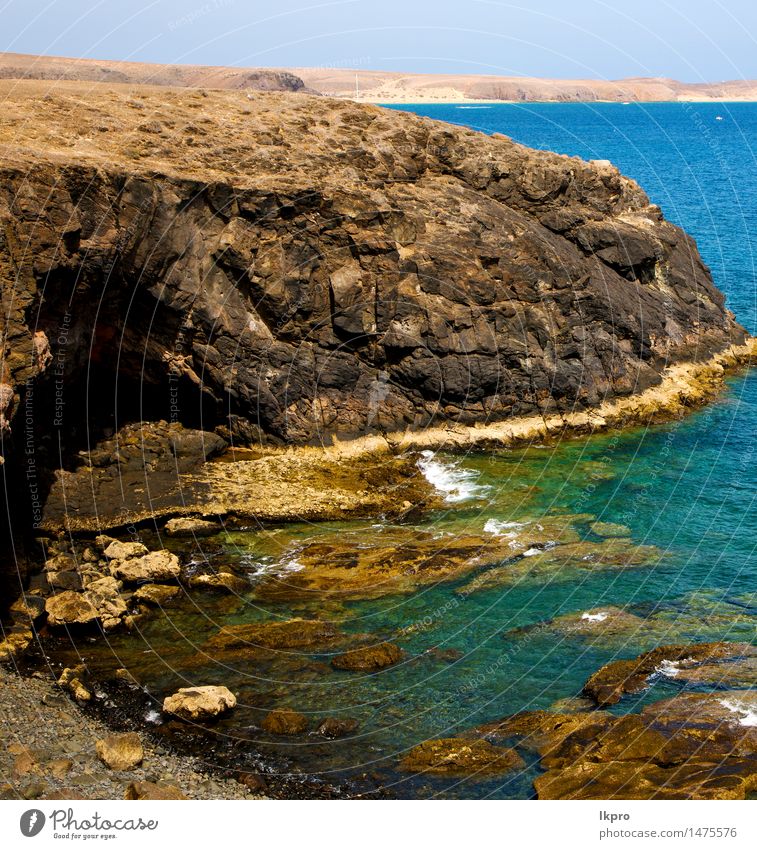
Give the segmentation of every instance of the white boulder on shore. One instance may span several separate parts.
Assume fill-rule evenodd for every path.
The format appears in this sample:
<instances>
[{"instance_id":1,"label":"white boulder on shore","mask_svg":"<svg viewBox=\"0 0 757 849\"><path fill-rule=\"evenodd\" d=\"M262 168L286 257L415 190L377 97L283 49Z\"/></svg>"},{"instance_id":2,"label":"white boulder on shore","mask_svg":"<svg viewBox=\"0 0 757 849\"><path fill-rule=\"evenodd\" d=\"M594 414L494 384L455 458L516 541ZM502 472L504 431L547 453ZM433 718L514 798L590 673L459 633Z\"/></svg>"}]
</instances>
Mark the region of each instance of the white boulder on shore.
<instances>
[{"instance_id":1,"label":"white boulder on shore","mask_svg":"<svg viewBox=\"0 0 757 849\"><path fill-rule=\"evenodd\" d=\"M214 718L234 708L237 702L236 696L225 686L207 685L180 689L174 694L166 698L163 703L164 712L185 720L200 721Z\"/></svg>"}]
</instances>

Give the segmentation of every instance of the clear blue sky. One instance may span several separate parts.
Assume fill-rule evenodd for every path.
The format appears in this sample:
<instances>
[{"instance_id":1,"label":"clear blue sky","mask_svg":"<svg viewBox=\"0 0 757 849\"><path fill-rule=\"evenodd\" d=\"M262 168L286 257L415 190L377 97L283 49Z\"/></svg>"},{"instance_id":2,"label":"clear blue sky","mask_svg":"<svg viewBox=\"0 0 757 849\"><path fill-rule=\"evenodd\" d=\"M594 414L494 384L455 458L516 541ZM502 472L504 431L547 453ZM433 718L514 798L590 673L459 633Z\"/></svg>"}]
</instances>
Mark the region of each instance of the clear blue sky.
<instances>
[{"instance_id":1,"label":"clear blue sky","mask_svg":"<svg viewBox=\"0 0 757 849\"><path fill-rule=\"evenodd\" d=\"M0 49L19 52L143 61L262 66L318 66L434 72L471 72L564 77L669 76L688 81L757 78L757 2L750 0L522 0L514 3L485 0L217 0L0 0Z\"/></svg>"}]
</instances>

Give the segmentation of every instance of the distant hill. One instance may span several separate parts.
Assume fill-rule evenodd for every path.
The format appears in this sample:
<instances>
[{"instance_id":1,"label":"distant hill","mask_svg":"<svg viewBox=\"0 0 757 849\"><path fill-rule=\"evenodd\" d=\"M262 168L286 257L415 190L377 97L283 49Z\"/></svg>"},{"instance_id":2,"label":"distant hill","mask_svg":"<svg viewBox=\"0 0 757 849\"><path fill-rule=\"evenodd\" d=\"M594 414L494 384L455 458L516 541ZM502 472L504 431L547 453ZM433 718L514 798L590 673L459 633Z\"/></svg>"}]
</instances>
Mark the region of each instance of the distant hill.
<instances>
[{"instance_id":1,"label":"distant hill","mask_svg":"<svg viewBox=\"0 0 757 849\"><path fill-rule=\"evenodd\" d=\"M303 68L281 69L144 63L0 53L0 79L36 79L204 88L227 90L255 90L301 92L376 103L496 101L534 102L606 101L757 101L757 80L740 80L711 83L685 83L665 78L630 78L619 80L571 80L485 75L423 74L346 69Z\"/></svg>"},{"instance_id":2,"label":"distant hill","mask_svg":"<svg viewBox=\"0 0 757 849\"><path fill-rule=\"evenodd\" d=\"M294 68L294 72L311 88L325 95L350 98L368 102L458 102L482 100L496 100L522 102L537 101L563 102L578 101L678 101L757 100L757 80L741 80L712 83L685 83L665 78L631 78L613 81L603 80L571 80L481 75L421 74L335 69Z\"/></svg>"},{"instance_id":3,"label":"distant hill","mask_svg":"<svg viewBox=\"0 0 757 849\"><path fill-rule=\"evenodd\" d=\"M288 71L267 69L190 65L175 65L52 57L12 53L0 53L0 79L36 79L168 86L177 87L198 87L211 89L281 91L316 93L307 89L302 79Z\"/></svg>"}]
</instances>

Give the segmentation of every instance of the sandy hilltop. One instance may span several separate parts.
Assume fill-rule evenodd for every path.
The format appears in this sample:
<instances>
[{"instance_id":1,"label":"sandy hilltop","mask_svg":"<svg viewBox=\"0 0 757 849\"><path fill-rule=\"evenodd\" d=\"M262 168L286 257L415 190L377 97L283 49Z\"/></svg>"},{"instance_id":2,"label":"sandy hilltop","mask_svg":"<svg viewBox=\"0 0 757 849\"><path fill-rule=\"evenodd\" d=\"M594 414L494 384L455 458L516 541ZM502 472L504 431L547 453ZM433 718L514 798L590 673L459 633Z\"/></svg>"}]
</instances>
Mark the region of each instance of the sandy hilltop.
<instances>
[{"instance_id":1,"label":"sandy hilltop","mask_svg":"<svg viewBox=\"0 0 757 849\"><path fill-rule=\"evenodd\" d=\"M741 80L710 83L686 83L664 78L630 78L618 80L584 79L556 79L487 75L419 74L362 70L297 68L291 70L309 87L325 95L349 98L373 103L470 102L492 101L509 102L554 102L613 101L617 102L686 101L752 101L757 99L757 81Z\"/></svg>"},{"instance_id":2,"label":"sandy hilltop","mask_svg":"<svg viewBox=\"0 0 757 849\"><path fill-rule=\"evenodd\" d=\"M726 101L757 101L757 80L688 83L666 78L635 77L618 80L584 79L555 79L477 74L424 74L357 69L313 68L278 69L191 65L175 65L0 53L0 79L36 79L220 89L297 91L371 103L579 102Z\"/></svg>"}]
</instances>

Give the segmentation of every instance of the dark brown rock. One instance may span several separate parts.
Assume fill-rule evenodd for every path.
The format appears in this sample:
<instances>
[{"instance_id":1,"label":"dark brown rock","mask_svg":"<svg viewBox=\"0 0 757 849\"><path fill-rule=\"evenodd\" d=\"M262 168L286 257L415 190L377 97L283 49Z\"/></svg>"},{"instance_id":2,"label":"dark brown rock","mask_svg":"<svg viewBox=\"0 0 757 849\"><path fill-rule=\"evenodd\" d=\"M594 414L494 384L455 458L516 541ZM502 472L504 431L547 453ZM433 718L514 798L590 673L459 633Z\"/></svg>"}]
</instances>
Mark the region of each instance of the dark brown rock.
<instances>
[{"instance_id":1,"label":"dark brown rock","mask_svg":"<svg viewBox=\"0 0 757 849\"><path fill-rule=\"evenodd\" d=\"M331 662L332 666L337 669L353 671L375 671L396 664L402 659L403 653L399 647L391 643L381 643L375 645L354 649L334 657Z\"/></svg>"},{"instance_id":2,"label":"dark brown rock","mask_svg":"<svg viewBox=\"0 0 757 849\"><path fill-rule=\"evenodd\" d=\"M663 217L638 186L608 166L530 149L511 141L372 106L285 94L260 94L240 107L239 95L214 90L203 97L203 126L198 126L196 92L144 90L137 110L130 92L84 87L86 109L65 89L66 108L51 109L33 80L5 85L0 141L8 150L2 169L0 267L8 284L5 338L11 341L2 381L2 428L12 426L27 377L47 387L61 351L67 431L84 420L76 401L118 381L125 390L156 386L151 418L169 417L168 377L178 382L182 415L205 418L246 440L303 442L336 433L346 436L423 427L433 420L468 423L586 407L657 384L666 365L724 349L746 337L727 310L691 239ZM166 113L179 129L168 145L146 114ZM122 468L145 463L145 446L136 444L118 451ZM74 515L92 505L72 503ZM45 82L48 99L60 96Z\"/></svg>"},{"instance_id":3,"label":"dark brown rock","mask_svg":"<svg viewBox=\"0 0 757 849\"><path fill-rule=\"evenodd\" d=\"M271 734L286 736L292 736L304 733L307 729L309 724L307 718L302 714L290 709L284 708L280 709L276 709L267 714L260 726L267 732Z\"/></svg>"},{"instance_id":4,"label":"dark brown rock","mask_svg":"<svg viewBox=\"0 0 757 849\"><path fill-rule=\"evenodd\" d=\"M236 654L255 653L262 649L267 650L317 649L328 647L340 636L340 632L332 623L320 620L307 620L295 618L290 620L225 626L205 644L206 650L215 656L220 652L232 652Z\"/></svg>"},{"instance_id":5,"label":"dark brown rock","mask_svg":"<svg viewBox=\"0 0 757 849\"><path fill-rule=\"evenodd\" d=\"M358 720L330 717L323 720L316 729L316 733L329 739L334 739L351 734L358 728Z\"/></svg>"},{"instance_id":6,"label":"dark brown rock","mask_svg":"<svg viewBox=\"0 0 757 849\"><path fill-rule=\"evenodd\" d=\"M745 643L714 642L688 645L676 645L662 646L641 655L634 659L614 661L604 666L590 677L584 687L584 694L601 706L616 704L624 695L638 692L648 687L649 676L666 668L664 664L679 664L686 667L694 667L705 662L753 656L757 655L757 648Z\"/></svg>"}]
</instances>

